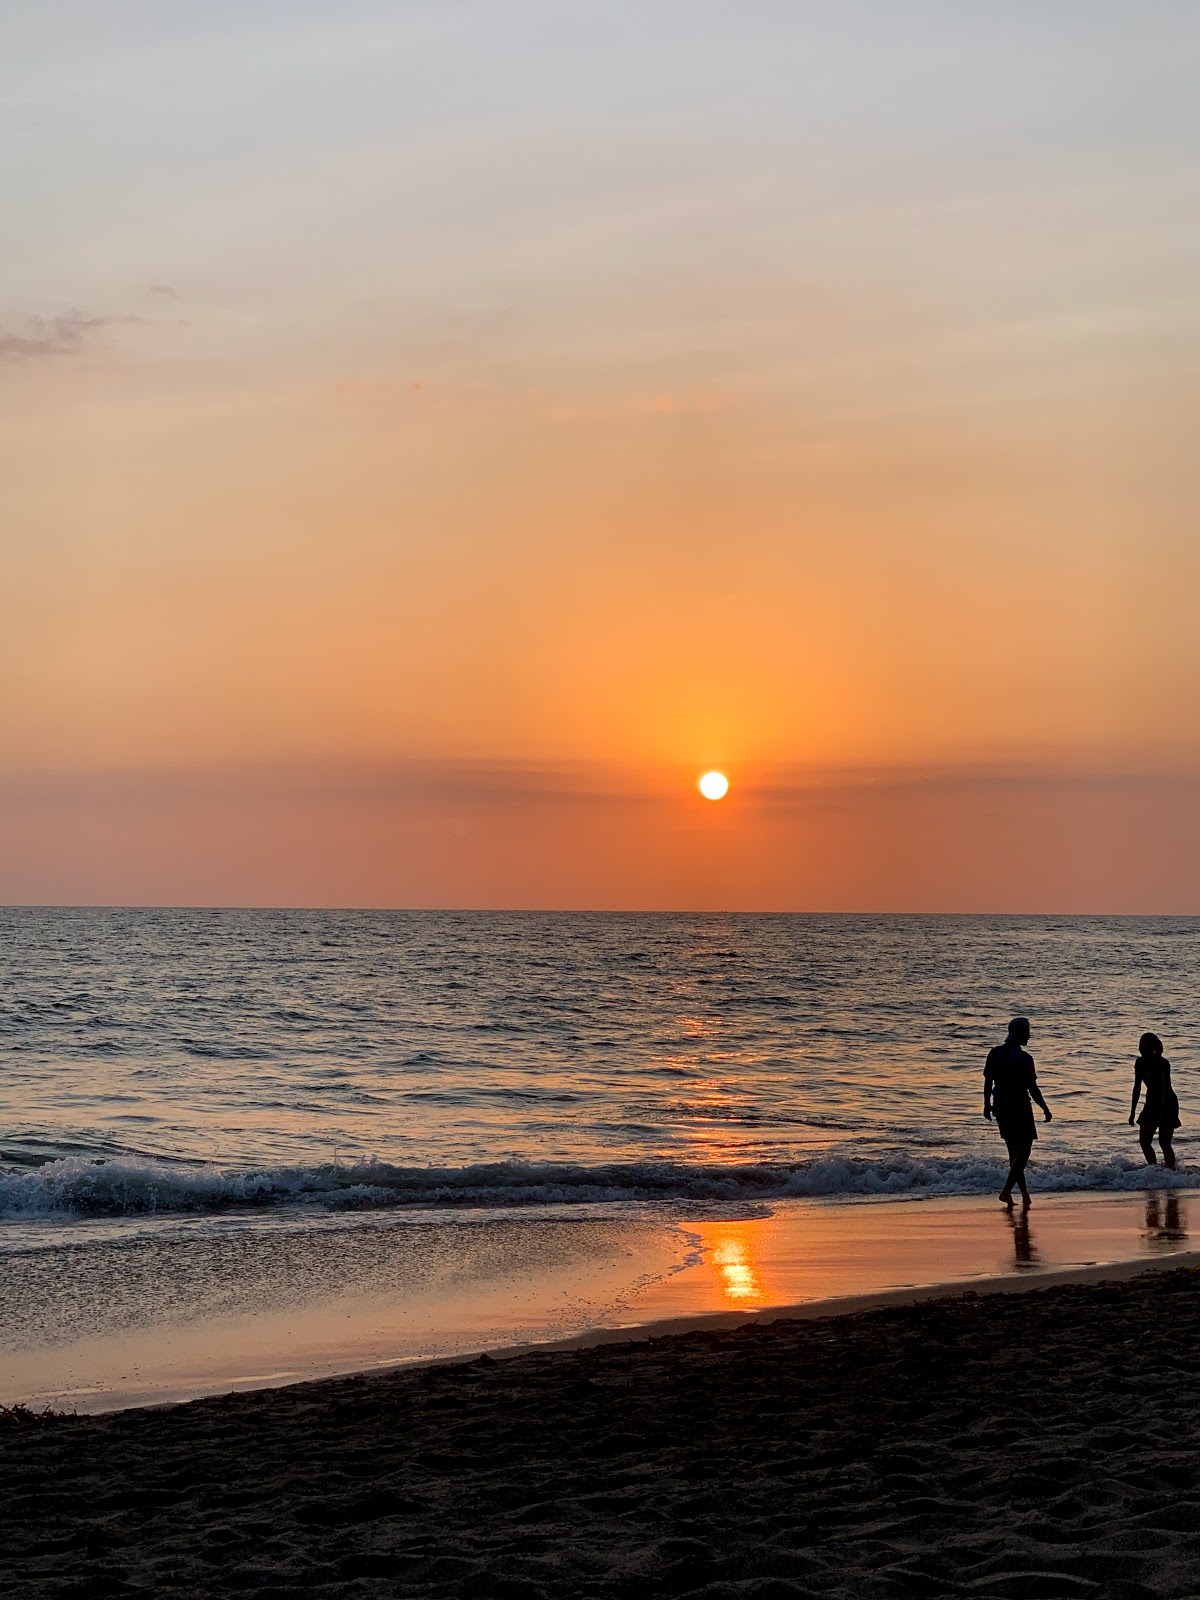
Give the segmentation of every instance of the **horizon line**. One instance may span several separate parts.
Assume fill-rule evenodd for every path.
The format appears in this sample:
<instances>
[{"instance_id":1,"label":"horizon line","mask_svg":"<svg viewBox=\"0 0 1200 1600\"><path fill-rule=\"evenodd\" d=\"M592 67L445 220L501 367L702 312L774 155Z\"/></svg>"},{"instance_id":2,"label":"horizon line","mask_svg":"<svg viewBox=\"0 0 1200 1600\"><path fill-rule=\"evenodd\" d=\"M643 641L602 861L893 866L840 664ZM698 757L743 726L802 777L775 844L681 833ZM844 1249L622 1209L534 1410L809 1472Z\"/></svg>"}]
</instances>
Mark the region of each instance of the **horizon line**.
<instances>
[{"instance_id":1,"label":"horizon line","mask_svg":"<svg viewBox=\"0 0 1200 1600\"><path fill-rule=\"evenodd\" d=\"M0 911L81 911L280 912L409 915L509 916L680 917L734 916L739 917L894 917L982 919L992 917L1019 919L1200 921L1200 912L1030 910L1010 911L993 908L974 910L816 909L767 910L747 908L632 908L516 906L355 905L341 904L130 902L14 902L0 901Z\"/></svg>"}]
</instances>

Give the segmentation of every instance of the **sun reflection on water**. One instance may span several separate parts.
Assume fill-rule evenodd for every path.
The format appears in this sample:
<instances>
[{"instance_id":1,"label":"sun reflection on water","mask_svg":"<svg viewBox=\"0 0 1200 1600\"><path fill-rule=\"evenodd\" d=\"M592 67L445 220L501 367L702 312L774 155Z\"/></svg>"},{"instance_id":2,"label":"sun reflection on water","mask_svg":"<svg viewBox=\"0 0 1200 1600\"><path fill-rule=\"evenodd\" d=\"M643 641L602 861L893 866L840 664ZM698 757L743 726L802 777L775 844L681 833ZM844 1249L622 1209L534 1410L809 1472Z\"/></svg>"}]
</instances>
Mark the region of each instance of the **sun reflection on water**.
<instances>
[{"instance_id":1,"label":"sun reflection on water","mask_svg":"<svg viewBox=\"0 0 1200 1600\"><path fill-rule=\"evenodd\" d=\"M752 1227L745 1224L723 1224L714 1228L711 1249L711 1259L716 1269L722 1296L728 1303L739 1306L762 1303L765 1297L752 1250Z\"/></svg>"}]
</instances>

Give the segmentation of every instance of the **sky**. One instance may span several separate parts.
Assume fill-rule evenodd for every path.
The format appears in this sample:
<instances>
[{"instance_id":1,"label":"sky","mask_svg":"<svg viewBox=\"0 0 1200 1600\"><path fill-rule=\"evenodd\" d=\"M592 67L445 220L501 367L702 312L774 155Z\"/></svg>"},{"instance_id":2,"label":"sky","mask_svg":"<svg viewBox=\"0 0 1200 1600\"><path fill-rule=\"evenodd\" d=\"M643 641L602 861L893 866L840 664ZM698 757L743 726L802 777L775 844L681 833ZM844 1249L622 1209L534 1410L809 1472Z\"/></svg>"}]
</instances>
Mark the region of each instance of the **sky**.
<instances>
[{"instance_id":1,"label":"sky","mask_svg":"<svg viewBox=\"0 0 1200 1600\"><path fill-rule=\"evenodd\" d=\"M203 0L6 0L0 32L0 901L18 902L1028 911L1199 912L1200 471L1192 435L1200 384L1200 12L1190 3L713 0ZM729 773L730 797L712 806L693 787L709 766Z\"/></svg>"}]
</instances>

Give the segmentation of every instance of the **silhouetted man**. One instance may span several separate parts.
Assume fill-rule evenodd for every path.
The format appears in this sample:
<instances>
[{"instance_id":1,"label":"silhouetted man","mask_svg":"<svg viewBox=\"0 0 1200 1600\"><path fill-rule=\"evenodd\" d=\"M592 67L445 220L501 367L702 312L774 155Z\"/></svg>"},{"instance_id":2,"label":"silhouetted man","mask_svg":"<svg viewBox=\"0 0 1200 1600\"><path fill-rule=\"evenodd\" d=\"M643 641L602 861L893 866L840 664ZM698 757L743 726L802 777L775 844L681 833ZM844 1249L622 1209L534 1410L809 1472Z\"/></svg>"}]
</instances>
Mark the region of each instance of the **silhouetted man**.
<instances>
[{"instance_id":1,"label":"silhouetted man","mask_svg":"<svg viewBox=\"0 0 1200 1600\"><path fill-rule=\"evenodd\" d=\"M1008 1150L1010 1167L1007 1179L999 1197L1002 1203L1012 1206L1014 1185L1019 1186L1024 1206L1031 1204L1024 1171L1037 1135L1031 1101L1041 1107L1047 1124L1053 1118L1037 1084L1034 1061L1024 1048L1030 1038L1030 1023L1022 1016L1010 1021L1006 1042L989 1051L984 1073L984 1117L990 1120L994 1117Z\"/></svg>"}]
</instances>

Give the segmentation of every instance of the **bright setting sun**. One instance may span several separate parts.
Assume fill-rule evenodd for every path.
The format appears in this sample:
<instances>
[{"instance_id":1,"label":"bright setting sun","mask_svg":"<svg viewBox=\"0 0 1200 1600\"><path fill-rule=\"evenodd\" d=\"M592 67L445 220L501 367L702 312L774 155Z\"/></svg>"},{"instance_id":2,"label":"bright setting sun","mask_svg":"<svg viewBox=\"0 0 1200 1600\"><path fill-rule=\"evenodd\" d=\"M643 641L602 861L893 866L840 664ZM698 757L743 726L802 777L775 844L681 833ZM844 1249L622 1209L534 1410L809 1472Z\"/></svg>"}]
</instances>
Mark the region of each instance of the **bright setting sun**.
<instances>
[{"instance_id":1,"label":"bright setting sun","mask_svg":"<svg viewBox=\"0 0 1200 1600\"><path fill-rule=\"evenodd\" d=\"M700 792L706 799L714 801L723 799L729 790L729 781L723 773L714 770L704 773L698 780L698 787Z\"/></svg>"}]
</instances>

